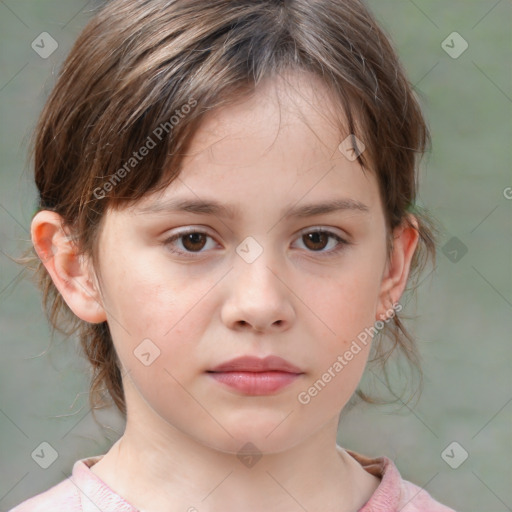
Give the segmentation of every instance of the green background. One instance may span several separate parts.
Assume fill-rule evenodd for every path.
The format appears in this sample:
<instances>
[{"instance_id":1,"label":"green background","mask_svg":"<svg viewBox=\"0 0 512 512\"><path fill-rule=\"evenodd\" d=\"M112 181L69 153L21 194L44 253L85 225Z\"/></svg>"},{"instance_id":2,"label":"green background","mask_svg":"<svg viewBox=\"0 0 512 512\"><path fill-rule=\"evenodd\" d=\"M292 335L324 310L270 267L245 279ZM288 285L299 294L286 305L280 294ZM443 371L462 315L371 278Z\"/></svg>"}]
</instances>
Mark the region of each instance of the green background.
<instances>
[{"instance_id":1,"label":"green background","mask_svg":"<svg viewBox=\"0 0 512 512\"><path fill-rule=\"evenodd\" d=\"M506 187L512 187L511 147L512 135L511 40L512 2L508 0L371 0L370 5L395 44L418 95L433 134L433 148L421 165L420 203L430 209L443 226L436 268L428 268L418 289L417 300L405 295L406 312L414 317L407 324L416 337L422 355L426 387L417 405L379 406L359 405L342 414L338 439L341 446L372 456L386 455L395 461L403 477L423 487L440 501L457 510L487 512L512 510L511 474L512 426L511 328L512 324L512 199L506 199ZM102 411L98 416L106 428L102 429L94 422L87 402L88 366L77 354L77 341L59 338L50 346L50 331L41 308L39 292L10 257L19 256L28 244L30 219L37 201L27 154L28 140L63 59L88 19L95 2L72 0L1 0L0 5L0 251L0 317L1 321L0 402L0 510L4 511L68 477L76 460L105 452L123 431L123 423L116 411ZM45 440L58 451L58 459L47 469L39 468L30 455ZM60 46L48 59L42 59L30 46L41 32L49 32ZM469 48L458 58L451 58L440 45L453 32L457 32L468 42ZM452 469L440 455L454 440L469 456L457 469Z\"/></svg>"}]
</instances>

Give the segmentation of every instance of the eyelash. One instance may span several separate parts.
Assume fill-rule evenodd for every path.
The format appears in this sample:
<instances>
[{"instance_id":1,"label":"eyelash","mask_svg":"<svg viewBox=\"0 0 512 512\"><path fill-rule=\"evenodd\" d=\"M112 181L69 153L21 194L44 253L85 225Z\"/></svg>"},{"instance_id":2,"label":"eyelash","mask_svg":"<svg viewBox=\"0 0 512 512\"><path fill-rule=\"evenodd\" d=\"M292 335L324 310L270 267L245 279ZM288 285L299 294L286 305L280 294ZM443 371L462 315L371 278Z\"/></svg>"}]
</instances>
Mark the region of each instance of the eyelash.
<instances>
[{"instance_id":1,"label":"eyelash","mask_svg":"<svg viewBox=\"0 0 512 512\"><path fill-rule=\"evenodd\" d=\"M334 238L338 243L334 250L326 251L306 251L313 254L317 253L322 257L329 257L336 256L339 252L343 251L345 247L352 244L335 233L324 229L313 229L300 233L299 238L305 235L315 233L327 234L330 238ZM171 247L171 243L189 234L201 234L213 239L213 237L207 233L199 230L196 228L190 228L177 233L166 239L163 243L165 246L169 246L169 251L175 254L182 255L200 255L202 251L197 252L177 250L177 249Z\"/></svg>"}]
</instances>

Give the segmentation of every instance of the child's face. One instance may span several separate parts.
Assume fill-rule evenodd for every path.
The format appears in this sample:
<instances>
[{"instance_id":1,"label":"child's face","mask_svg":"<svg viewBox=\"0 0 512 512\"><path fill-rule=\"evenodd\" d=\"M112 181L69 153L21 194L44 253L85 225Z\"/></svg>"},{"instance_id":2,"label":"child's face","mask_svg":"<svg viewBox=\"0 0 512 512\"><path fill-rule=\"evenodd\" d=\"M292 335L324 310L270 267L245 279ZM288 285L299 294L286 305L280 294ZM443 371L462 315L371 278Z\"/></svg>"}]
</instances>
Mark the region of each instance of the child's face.
<instances>
[{"instance_id":1,"label":"child's face","mask_svg":"<svg viewBox=\"0 0 512 512\"><path fill-rule=\"evenodd\" d=\"M363 173L357 161L349 161L338 148L342 140L330 120L328 99L319 96L326 91L318 80L300 78L288 89L282 82L267 82L250 101L215 112L204 121L190 148L180 177L161 194L146 197L132 208L108 212L99 240L102 299L117 353L129 376L124 380L129 419L144 418L137 428L152 436L180 431L218 450L237 451L249 440L262 450L285 450L323 428L336 429L339 413L354 392L364 369L370 347L358 341L359 351L353 345L359 334L373 325L390 306L388 291L394 294L386 260L386 226L376 178L371 172ZM272 393L251 395L218 382L207 371L242 354L263 357L277 354L303 371L286 386ZM165 205L178 200L214 202L237 210L235 216L169 210ZM285 216L288 210L339 200L362 202L366 209L348 208L313 216ZM207 235L166 240L189 227ZM351 243L343 246L334 236L304 236L318 227ZM135 354L147 362L158 353L158 357L147 367ZM319 391L307 392L320 378ZM353 346L351 361L343 356ZM279 103L274 87L279 83Z\"/></svg>"}]
</instances>

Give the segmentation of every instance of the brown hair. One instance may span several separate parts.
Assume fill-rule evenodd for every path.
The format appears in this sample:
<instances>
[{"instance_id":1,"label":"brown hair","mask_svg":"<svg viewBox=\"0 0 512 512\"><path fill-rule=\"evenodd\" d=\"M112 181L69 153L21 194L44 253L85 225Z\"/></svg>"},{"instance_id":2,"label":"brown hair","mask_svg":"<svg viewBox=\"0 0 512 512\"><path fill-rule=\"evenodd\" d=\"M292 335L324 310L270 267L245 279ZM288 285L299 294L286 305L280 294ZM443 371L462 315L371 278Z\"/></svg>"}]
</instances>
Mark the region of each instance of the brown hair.
<instances>
[{"instance_id":1,"label":"brown hair","mask_svg":"<svg viewBox=\"0 0 512 512\"><path fill-rule=\"evenodd\" d=\"M56 211L75 234L79 250L95 258L97 235L107 208L119 208L164 187L179 175L182 157L205 113L249 96L263 79L291 69L317 74L337 97L349 124L341 129L363 141L367 149L358 158L363 168L376 172L389 233L413 212L418 222L420 241L412 262L410 280L416 279L430 256L435 260L435 225L424 210L415 204L417 184L417 161L430 143L430 135L418 103L389 39L361 0L112 0L99 10L81 33L64 63L57 82L41 114L34 138L35 179L40 195L39 209ZM68 335L76 332L93 369L89 401L93 409L106 406L100 399L103 390L107 390L121 413L126 414L121 372L107 323L89 324L76 317L67 306L41 262L37 260L36 276L43 293L43 302L52 327ZM384 367L389 356L396 348L419 370L419 358L415 343L396 314L383 331L392 342L387 352L380 341L375 344L375 361ZM140 159L133 155L138 149L149 145L149 137L155 145ZM357 394L365 401L373 400L359 389ZM37 257L32 247L32 262Z\"/></svg>"}]
</instances>

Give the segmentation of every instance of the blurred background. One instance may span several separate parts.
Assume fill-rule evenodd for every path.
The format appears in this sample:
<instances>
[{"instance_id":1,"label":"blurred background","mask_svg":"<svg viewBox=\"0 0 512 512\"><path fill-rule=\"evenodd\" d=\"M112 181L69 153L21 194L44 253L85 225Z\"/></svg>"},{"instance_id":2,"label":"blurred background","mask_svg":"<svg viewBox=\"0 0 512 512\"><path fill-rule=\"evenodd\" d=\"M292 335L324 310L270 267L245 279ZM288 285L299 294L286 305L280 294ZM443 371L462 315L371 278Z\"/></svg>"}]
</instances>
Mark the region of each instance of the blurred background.
<instances>
[{"instance_id":1,"label":"blurred background","mask_svg":"<svg viewBox=\"0 0 512 512\"><path fill-rule=\"evenodd\" d=\"M433 135L433 148L421 165L420 204L428 208L443 225L436 267L429 266L422 278L415 298L407 293L402 302L412 319L406 324L415 335L423 358L425 387L418 404L386 406L357 405L342 413L338 438L340 445L369 456L385 455L394 460L404 478L424 488L438 500L459 511L499 512L512 510L512 384L512 173L511 0L370 0L369 4L396 46L424 110ZM0 511L4 511L69 477L75 460L107 452L123 431L123 421L114 409L97 413L103 428L94 422L87 400L89 381L88 364L78 355L77 342L57 335L52 344L49 327L41 308L39 292L10 257L20 256L28 244L30 221L36 205L36 194L27 154L29 138L61 64L99 1L71 0L0 0L0 318L1 324L0 399ZM56 453L56 459L45 469L33 454L41 451L41 443L49 443Z\"/></svg>"}]
</instances>

